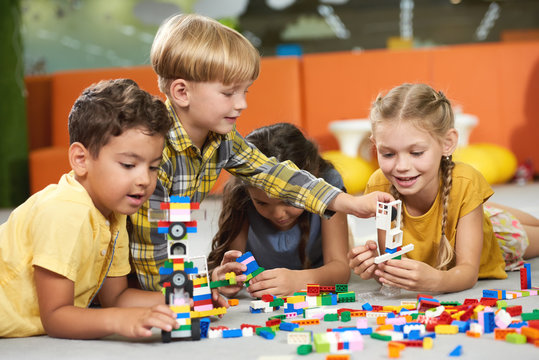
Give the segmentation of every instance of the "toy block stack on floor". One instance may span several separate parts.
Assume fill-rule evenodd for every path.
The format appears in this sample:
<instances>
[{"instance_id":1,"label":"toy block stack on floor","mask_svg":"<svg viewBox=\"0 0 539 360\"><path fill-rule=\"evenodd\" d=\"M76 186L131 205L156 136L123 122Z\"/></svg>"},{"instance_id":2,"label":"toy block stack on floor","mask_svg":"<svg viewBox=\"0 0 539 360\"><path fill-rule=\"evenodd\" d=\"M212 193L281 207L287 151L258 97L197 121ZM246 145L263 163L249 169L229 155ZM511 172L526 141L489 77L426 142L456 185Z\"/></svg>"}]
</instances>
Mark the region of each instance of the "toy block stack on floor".
<instances>
[{"instance_id":1,"label":"toy block stack on floor","mask_svg":"<svg viewBox=\"0 0 539 360\"><path fill-rule=\"evenodd\" d=\"M192 220L191 211L199 209L199 203L191 203L188 197L171 196L170 202L162 203L159 209L149 209L148 217L149 221L158 222L158 233L167 236L167 250L169 260L160 268L161 282L165 296L166 302L176 314L179 328L169 332L162 331L163 342L169 342L174 338L198 340L207 336L209 325L209 316L226 314L226 308L214 308L211 295L211 289L207 264L206 256L190 257L188 235L196 233L197 229L197 222ZM193 302L193 310L191 310L190 304L191 298Z\"/></svg>"}]
</instances>

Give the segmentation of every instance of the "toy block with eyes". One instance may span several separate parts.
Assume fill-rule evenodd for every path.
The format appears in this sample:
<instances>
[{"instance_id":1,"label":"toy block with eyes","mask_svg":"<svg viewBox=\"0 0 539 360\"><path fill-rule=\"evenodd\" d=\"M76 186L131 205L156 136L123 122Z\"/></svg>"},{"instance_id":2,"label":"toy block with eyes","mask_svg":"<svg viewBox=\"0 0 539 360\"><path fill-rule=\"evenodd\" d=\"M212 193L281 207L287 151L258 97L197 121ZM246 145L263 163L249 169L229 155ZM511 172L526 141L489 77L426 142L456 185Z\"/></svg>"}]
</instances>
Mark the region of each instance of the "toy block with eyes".
<instances>
[{"instance_id":1,"label":"toy block with eyes","mask_svg":"<svg viewBox=\"0 0 539 360\"><path fill-rule=\"evenodd\" d=\"M160 209L149 209L148 218L150 222L158 222L157 233L167 237L167 247L168 259L159 270L162 279L161 283L166 302L176 314L179 328L170 332L162 331L162 342L169 342L173 339L185 339L198 340L206 335L207 329L205 318L226 313L226 308L214 308L211 296L211 289L206 257L202 256L190 257L188 236L197 232L197 225L196 218L204 217L203 211L192 215L193 210L199 210L199 203L191 203L188 197L171 196L169 202L160 203ZM193 304L192 311L190 304L192 298Z\"/></svg>"},{"instance_id":2,"label":"toy block with eyes","mask_svg":"<svg viewBox=\"0 0 539 360\"><path fill-rule=\"evenodd\" d=\"M385 235L385 253L374 258L375 265L394 258L400 258L400 256L414 249L414 244L409 244L402 247L402 241L403 233L400 228L401 222L401 217L402 203L399 199L393 202L387 203L377 202L376 225L378 237L381 229Z\"/></svg>"}]
</instances>

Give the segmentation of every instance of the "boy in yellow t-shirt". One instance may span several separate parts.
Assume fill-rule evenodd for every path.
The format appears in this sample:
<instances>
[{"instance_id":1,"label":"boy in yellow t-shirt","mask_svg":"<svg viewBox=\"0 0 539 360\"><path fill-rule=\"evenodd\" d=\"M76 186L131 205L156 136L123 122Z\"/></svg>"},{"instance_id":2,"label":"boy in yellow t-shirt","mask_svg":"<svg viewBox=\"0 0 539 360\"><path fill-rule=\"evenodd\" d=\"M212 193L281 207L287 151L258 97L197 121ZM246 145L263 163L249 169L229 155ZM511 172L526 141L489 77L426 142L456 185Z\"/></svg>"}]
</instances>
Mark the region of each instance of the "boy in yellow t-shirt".
<instances>
[{"instance_id":1,"label":"boy in yellow t-shirt","mask_svg":"<svg viewBox=\"0 0 539 360\"><path fill-rule=\"evenodd\" d=\"M69 116L70 147L68 154L72 171L62 176L58 184L52 184L34 195L13 211L7 222L0 226L0 337L20 337L47 334L54 337L88 339L117 334L129 337L150 336L152 326L168 331L177 326L173 313L165 303L162 293L128 289L126 276L130 271L128 237L126 229L126 216L136 212L154 190L166 134L171 124L166 107L159 99L142 90L132 80L121 79L101 82L86 89L75 103ZM96 295L103 308L88 308Z\"/></svg>"}]
</instances>

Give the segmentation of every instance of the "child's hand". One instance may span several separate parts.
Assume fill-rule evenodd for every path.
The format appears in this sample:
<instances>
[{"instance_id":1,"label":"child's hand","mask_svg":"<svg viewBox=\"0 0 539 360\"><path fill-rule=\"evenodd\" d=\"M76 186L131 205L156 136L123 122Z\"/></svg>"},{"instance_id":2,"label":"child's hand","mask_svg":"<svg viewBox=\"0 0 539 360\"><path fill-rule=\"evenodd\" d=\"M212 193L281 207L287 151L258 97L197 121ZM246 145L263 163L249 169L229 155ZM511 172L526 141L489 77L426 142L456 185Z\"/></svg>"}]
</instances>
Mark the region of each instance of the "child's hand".
<instances>
[{"instance_id":1,"label":"child's hand","mask_svg":"<svg viewBox=\"0 0 539 360\"><path fill-rule=\"evenodd\" d=\"M237 250L228 250L223 256L222 260L221 265L215 268L212 273L212 281L225 280L226 274L233 271L236 275L236 280L237 284L219 288L219 292L227 297L231 297L238 293L243 287L243 284L246 279L246 275L243 275L243 272L247 270L246 265L237 262L236 259L242 255L242 252ZM214 301L218 299L214 299Z\"/></svg>"},{"instance_id":2,"label":"child's hand","mask_svg":"<svg viewBox=\"0 0 539 360\"><path fill-rule=\"evenodd\" d=\"M374 275L379 276L379 281L390 286L397 287L412 291L439 291L443 272L432 267L426 263L406 258L399 260L392 259L378 265Z\"/></svg>"},{"instance_id":3,"label":"child's hand","mask_svg":"<svg viewBox=\"0 0 539 360\"><path fill-rule=\"evenodd\" d=\"M148 308L120 308L116 309L118 317L116 321L116 328L114 332L120 335L132 338L143 337L148 337L152 335L151 329L155 327L167 331L171 331L179 326L176 321L176 314L171 310L169 306L161 304Z\"/></svg>"},{"instance_id":4,"label":"child's hand","mask_svg":"<svg viewBox=\"0 0 539 360\"><path fill-rule=\"evenodd\" d=\"M395 200L391 194L378 191L377 191L361 196L354 196L344 193L339 194L330 205L330 209L337 211L344 212L362 218L368 218L376 215L377 206L377 202L389 203Z\"/></svg>"},{"instance_id":5,"label":"child's hand","mask_svg":"<svg viewBox=\"0 0 539 360\"><path fill-rule=\"evenodd\" d=\"M291 270L284 268L275 268L277 269L266 270L250 280L247 289L251 296L258 298L261 298L265 294L270 294L276 296L285 296L290 295L299 290L306 287L306 284L300 276L297 276L298 271Z\"/></svg>"},{"instance_id":6,"label":"child's hand","mask_svg":"<svg viewBox=\"0 0 539 360\"><path fill-rule=\"evenodd\" d=\"M349 251L348 255L349 261L349 265L352 270L364 280L372 278L377 265L374 262L374 258L378 256L377 245L375 241L369 240L363 246L359 246L355 247Z\"/></svg>"}]
</instances>

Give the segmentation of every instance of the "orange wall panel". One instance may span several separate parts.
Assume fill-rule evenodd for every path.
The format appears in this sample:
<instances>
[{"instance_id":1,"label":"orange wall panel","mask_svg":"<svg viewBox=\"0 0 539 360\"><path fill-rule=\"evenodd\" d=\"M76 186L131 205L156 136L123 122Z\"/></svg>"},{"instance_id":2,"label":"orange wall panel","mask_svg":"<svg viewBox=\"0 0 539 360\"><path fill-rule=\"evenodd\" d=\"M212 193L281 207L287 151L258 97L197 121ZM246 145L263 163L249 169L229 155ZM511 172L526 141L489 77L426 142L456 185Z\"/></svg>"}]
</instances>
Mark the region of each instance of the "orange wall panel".
<instances>
[{"instance_id":1,"label":"orange wall panel","mask_svg":"<svg viewBox=\"0 0 539 360\"><path fill-rule=\"evenodd\" d=\"M431 72L429 60L429 53L425 51L396 51L377 50L373 51L314 54L305 55L303 61L304 127L309 135L315 137L321 136L329 132L328 126L331 121L338 120L364 118L368 117L370 106L378 94L404 82L421 82L428 81Z\"/></svg>"},{"instance_id":2,"label":"orange wall panel","mask_svg":"<svg viewBox=\"0 0 539 360\"><path fill-rule=\"evenodd\" d=\"M68 116L74 102L85 88L94 83L104 80L119 78L130 78L137 82L141 88L155 95L161 95L157 85L157 77L150 66L141 66L139 67L99 69L59 72L53 75L52 86L52 142L54 146L64 146L69 144L69 137L67 128Z\"/></svg>"},{"instance_id":3,"label":"orange wall panel","mask_svg":"<svg viewBox=\"0 0 539 360\"><path fill-rule=\"evenodd\" d=\"M268 125L280 122L289 122L301 127L302 115L301 111L300 72L300 60L296 57L268 57L261 60L261 69L259 77L249 89L247 96L247 101L248 107L243 112L238 121L237 126L238 131L244 136L253 130L262 126Z\"/></svg>"}]
</instances>

